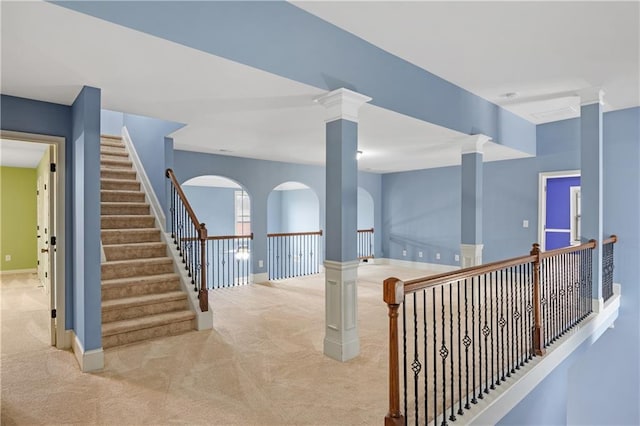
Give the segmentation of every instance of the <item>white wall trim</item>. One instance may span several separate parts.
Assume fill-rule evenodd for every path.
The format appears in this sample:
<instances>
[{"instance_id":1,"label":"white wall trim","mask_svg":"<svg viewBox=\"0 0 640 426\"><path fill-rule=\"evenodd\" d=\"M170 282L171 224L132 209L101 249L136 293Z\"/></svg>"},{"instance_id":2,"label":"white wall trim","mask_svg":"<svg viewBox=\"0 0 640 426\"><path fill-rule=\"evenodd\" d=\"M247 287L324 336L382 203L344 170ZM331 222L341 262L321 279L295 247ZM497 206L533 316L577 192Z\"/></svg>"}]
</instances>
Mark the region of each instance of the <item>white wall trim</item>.
<instances>
[{"instance_id":1,"label":"white wall trim","mask_svg":"<svg viewBox=\"0 0 640 426\"><path fill-rule=\"evenodd\" d=\"M269 281L268 273L266 271L265 273L261 273L253 274L252 273L250 282L253 284L254 283L260 283Z\"/></svg>"},{"instance_id":2,"label":"white wall trim","mask_svg":"<svg viewBox=\"0 0 640 426\"><path fill-rule=\"evenodd\" d=\"M211 303L209 305L209 310L203 313L200 309L198 296L195 291L187 272L180 259L181 259L175 244L170 234L168 233L161 232L162 241L167 245L168 256L172 258L174 263L174 270L178 275L180 279L182 290L187 294L187 298L190 310L196 315L196 329L198 330L213 329L213 307Z\"/></svg>"},{"instance_id":3,"label":"white wall trim","mask_svg":"<svg viewBox=\"0 0 640 426\"><path fill-rule=\"evenodd\" d=\"M102 348L93 350L85 351L75 332L72 332L72 339L71 343L73 352L77 360L82 372L89 372L98 371L104 368L104 353Z\"/></svg>"},{"instance_id":4,"label":"white wall trim","mask_svg":"<svg viewBox=\"0 0 640 426\"><path fill-rule=\"evenodd\" d=\"M458 266L439 264L419 262L400 260L396 259L384 258L376 258L374 259L369 259L369 264L374 264L391 265L413 269L433 271L436 272L449 272L454 271L460 269Z\"/></svg>"},{"instance_id":5,"label":"white wall trim","mask_svg":"<svg viewBox=\"0 0 640 426\"><path fill-rule=\"evenodd\" d=\"M372 98L345 88L340 88L327 93L315 99L316 102L325 107L325 122L331 122L340 119L347 120L358 123L358 112L360 107L364 104L372 100Z\"/></svg>"},{"instance_id":6,"label":"white wall trim","mask_svg":"<svg viewBox=\"0 0 640 426\"><path fill-rule=\"evenodd\" d=\"M538 209L538 241L541 251L545 251L545 229L544 229L546 213L546 190L547 180L551 178L574 177L581 177L581 170L569 170L565 171L539 172L539 186Z\"/></svg>"},{"instance_id":7,"label":"white wall trim","mask_svg":"<svg viewBox=\"0 0 640 426\"><path fill-rule=\"evenodd\" d=\"M156 223L164 233L166 230L166 217L153 188L140 159L126 127L125 125L122 129L122 139L129 153L135 169L138 174L141 183L144 189L146 199L150 204L153 214L156 218Z\"/></svg>"},{"instance_id":8,"label":"white wall trim","mask_svg":"<svg viewBox=\"0 0 640 426\"><path fill-rule=\"evenodd\" d=\"M514 377L506 381L507 386L500 386L501 391L491 392L469 410L463 417L465 424L473 424L480 425L495 424L505 416L562 362L566 359L585 342L592 344L617 320L620 303L620 284L614 284L614 295L609 299L600 313L593 313L577 326L568 332L549 348L546 355L542 357L536 357L531 361Z\"/></svg>"},{"instance_id":9,"label":"white wall trim","mask_svg":"<svg viewBox=\"0 0 640 426\"><path fill-rule=\"evenodd\" d=\"M462 142L461 151L461 155L472 153L483 153L483 147L485 143L492 140L492 138L486 135L482 134L477 134L475 135L471 135L465 138L466 139Z\"/></svg>"},{"instance_id":10,"label":"white wall trim","mask_svg":"<svg viewBox=\"0 0 640 426\"><path fill-rule=\"evenodd\" d=\"M56 309L57 316L55 334L56 347L60 349L66 349L70 347L70 341L65 338L66 310L65 300L66 286L66 273L65 265L67 253L66 248L66 231L65 227L66 205L66 142L64 137L0 130L0 138L28 142L44 143L56 146L56 161L58 166L56 173L56 191L55 230L57 238L55 264L55 306L51 307Z\"/></svg>"},{"instance_id":11,"label":"white wall trim","mask_svg":"<svg viewBox=\"0 0 640 426\"><path fill-rule=\"evenodd\" d=\"M9 275L28 274L37 273L37 269L35 268L31 268L27 269L23 269L9 270L0 271L0 275Z\"/></svg>"}]
</instances>

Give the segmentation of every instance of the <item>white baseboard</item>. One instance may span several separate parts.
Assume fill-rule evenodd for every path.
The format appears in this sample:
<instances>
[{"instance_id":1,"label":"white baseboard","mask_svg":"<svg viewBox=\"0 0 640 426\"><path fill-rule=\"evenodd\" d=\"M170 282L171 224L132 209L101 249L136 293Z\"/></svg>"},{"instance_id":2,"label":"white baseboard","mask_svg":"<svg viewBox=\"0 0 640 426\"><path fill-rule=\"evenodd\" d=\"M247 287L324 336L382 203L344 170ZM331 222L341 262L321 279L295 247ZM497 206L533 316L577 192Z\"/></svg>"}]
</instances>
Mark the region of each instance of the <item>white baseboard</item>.
<instances>
[{"instance_id":1,"label":"white baseboard","mask_svg":"<svg viewBox=\"0 0 640 426\"><path fill-rule=\"evenodd\" d=\"M371 264L375 264L390 265L409 268L411 269L426 270L437 272L448 272L461 269L457 266L438 264L409 261L395 259L385 258L377 258L375 259L370 259L367 263Z\"/></svg>"},{"instance_id":2,"label":"white baseboard","mask_svg":"<svg viewBox=\"0 0 640 426\"><path fill-rule=\"evenodd\" d=\"M0 275L11 275L26 274L37 273L37 269L36 268L32 268L30 269L26 269L6 270L0 271Z\"/></svg>"},{"instance_id":3,"label":"white baseboard","mask_svg":"<svg viewBox=\"0 0 640 426\"><path fill-rule=\"evenodd\" d=\"M156 223L164 233L166 230L166 217L144 168L133 143L126 127L123 127L122 132L122 138L125 145L126 146L135 169L137 173L145 193L147 200L150 204L153 215L156 217Z\"/></svg>"},{"instance_id":4,"label":"white baseboard","mask_svg":"<svg viewBox=\"0 0 640 426\"><path fill-rule=\"evenodd\" d=\"M265 282L269 280L268 275L268 273L260 273L256 274L252 274L251 283L260 283Z\"/></svg>"},{"instance_id":5,"label":"white baseboard","mask_svg":"<svg viewBox=\"0 0 640 426\"><path fill-rule=\"evenodd\" d=\"M73 331L71 331L72 335L71 346L82 372L90 372L102 370L104 367L104 353L102 348L86 351L84 349L77 336Z\"/></svg>"}]
</instances>

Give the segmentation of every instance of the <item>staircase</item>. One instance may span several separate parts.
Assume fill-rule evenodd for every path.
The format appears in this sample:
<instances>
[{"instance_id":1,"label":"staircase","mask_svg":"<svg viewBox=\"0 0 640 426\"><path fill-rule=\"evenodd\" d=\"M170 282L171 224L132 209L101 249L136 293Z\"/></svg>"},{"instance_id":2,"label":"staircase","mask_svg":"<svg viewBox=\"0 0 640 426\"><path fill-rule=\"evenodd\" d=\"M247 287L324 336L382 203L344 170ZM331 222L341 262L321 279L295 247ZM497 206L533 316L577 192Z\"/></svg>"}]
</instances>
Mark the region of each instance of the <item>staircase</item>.
<instances>
[{"instance_id":1,"label":"staircase","mask_svg":"<svg viewBox=\"0 0 640 426\"><path fill-rule=\"evenodd\" d=\"M141 189L125 146L120 137L102 135L101 140L101 237L106 260L102 264L102 346L107 348L158 337L179 334L194 329L195 314L189 310L187 296L182 290L178 275L174 272L173 261L167 254L166 244L161 241L160 229L155 226L155 219L150 213L150 206L145 200L145 194Z\"/></svg>"}]
</instances>

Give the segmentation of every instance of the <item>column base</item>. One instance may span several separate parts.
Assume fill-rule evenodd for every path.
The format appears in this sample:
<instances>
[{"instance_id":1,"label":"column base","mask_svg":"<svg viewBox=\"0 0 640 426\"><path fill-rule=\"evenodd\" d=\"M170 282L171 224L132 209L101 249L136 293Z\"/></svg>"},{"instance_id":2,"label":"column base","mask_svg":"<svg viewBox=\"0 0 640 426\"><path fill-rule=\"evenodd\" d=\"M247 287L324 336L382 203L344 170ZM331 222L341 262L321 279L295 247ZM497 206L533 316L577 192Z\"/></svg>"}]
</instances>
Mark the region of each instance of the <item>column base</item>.
<instances>
[{"instance_id":1,"label":"column base","mask_svg":"<svg viewBox=\"0 0 640 426\"><path fill-rule=\"evenodd\" d=\"M358 261L343 262L325 261L325 325L324 354L333 359L343 362L347 361L359 355L360 348L357 321L357 275Z\"/></svg>"},{"instance_id":2,"label":"column base","mask_svg":"<svg viewBox=\"0 0 640 426\"><path fill-rule=\"evenodd\" d=\"M483 244L460 244L461 252L461 268L465 268L480 265L482 264L482 258Z\"/></svg>"}]
</instances>

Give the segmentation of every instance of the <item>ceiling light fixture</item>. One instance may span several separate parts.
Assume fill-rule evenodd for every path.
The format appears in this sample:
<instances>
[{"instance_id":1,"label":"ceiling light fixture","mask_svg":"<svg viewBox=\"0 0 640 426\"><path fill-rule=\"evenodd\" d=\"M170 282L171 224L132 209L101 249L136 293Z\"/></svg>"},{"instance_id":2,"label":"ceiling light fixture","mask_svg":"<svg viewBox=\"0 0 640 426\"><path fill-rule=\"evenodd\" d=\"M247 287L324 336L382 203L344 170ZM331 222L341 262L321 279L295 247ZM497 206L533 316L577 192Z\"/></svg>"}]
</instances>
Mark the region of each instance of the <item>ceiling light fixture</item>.
<instances>
[{"instance_id":1,"label":"ceiling light fixture","mask_svg":"<svg viewBox=\"0 0 640 426\"><path fill-rule=\"evenodd\" d=\"M517 92L508 92L503 94L499 96L506 99L511 99L516 97L520 94Z\"/></svg>"},{"instance_id":2,"label":"ceiling light fixture","mask_svg":"<svg viewBox=\"0 0 640 426\"><path fill-rule=\"evenodd\" d=\"M356 160L358 160L362 157L363 153L363 151L358 150L356 156Z\"/></svg>"}]
</instances>

